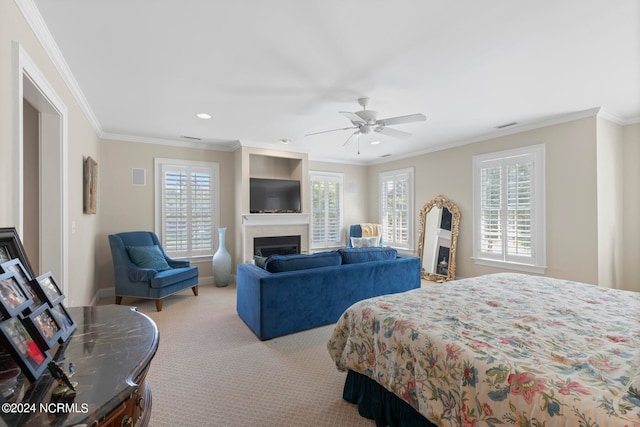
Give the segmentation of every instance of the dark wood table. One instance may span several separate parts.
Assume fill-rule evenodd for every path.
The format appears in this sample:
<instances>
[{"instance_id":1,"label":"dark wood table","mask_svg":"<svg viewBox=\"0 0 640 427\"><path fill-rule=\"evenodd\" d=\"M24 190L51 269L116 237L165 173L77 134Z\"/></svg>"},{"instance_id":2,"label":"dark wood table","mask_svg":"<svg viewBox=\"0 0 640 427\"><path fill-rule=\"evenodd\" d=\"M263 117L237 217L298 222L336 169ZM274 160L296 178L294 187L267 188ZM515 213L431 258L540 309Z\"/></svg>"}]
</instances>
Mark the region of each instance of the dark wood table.
<instances>
[{"instance_id":1,"label":"dark wood table","mask_svg":"<svg viewBox=\"0 0 640 427\"><path fill-rule=\"evenodd\" d=\"M47 370L35 383L30 384L21 374L16 391L7 403L16 403L12 411L1 411L0 419L9 426L73 426L77 425L98 426L147 426L150 418L151 404L151 391L144 378L159 345L159 332L153 320L131 307L114 305L90 307L72 307L68 309L70 315L77 324L77 329L66 343L51 351L55 355L54 360L66 368L72 362L76 371L71 380L78 382L76 397L62 400L52 397L52 391L58 384Z\"/></svg>"}]
</instances>

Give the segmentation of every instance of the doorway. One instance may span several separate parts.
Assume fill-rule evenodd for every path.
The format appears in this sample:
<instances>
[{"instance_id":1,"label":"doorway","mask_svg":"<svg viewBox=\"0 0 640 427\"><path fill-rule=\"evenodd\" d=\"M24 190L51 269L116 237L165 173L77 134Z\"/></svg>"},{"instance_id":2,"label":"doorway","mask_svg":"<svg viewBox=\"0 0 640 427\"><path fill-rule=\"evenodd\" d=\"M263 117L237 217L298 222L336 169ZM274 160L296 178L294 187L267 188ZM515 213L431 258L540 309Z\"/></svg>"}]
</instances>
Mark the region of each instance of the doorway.
<instances>
[{"instance_id":1,"label":"doorway","mask_svg":"<svg viewBox=\"0 0 640 427\"><path fill-rule=\"evenodd\" d=\"M68 295L67 274L68 262L67 215L67 109L65 105L24 50L18 43L14 43L14 57L18 65L16 86L17 100L17 175L16 180L17 186L15 206L16 228L22 240L36 274L42 274L50 271L63 288L63 292Z\"/></svg>"}]
</instances>

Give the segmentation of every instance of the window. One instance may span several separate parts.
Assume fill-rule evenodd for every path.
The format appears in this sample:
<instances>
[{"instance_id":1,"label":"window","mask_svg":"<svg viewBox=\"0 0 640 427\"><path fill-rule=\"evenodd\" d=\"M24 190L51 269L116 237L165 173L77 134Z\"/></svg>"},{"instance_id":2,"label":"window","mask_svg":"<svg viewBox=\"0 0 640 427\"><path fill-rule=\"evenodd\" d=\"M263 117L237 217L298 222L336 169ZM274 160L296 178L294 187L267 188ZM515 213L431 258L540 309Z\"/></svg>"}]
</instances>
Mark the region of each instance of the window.
<instances>
[{"instance_id":1,"label":"window","mask_svg":"<svg viewBox=\"0 0 640 427\"><path fill-rule=\"evenodd\" d=\"M380 206L380 214L382 230L382 244L403 249L413 249L413 168L400 170L383 173L379 174Z\"/></svg>"},{"instance_id":2,"label":"window","mask_svg":"<svg viewBox=\"0 0 640 427\"><path fill-rule=\"evenodd\" d=\"M544 144L477 156L473 157L474 212L474 256L476 263L486 265L540 273L544 271L546 260L545 250L544 199Z\"/></svg>"},{"instance_id":3,"label":"window","mask_svg":"<svg viewBox=\"0 0 640 427\"><path fill-rule=\"evenodd\" d=\"M311 208L311 248L335 247L341 245L341 233L343 225L342 203L343 199L343 175L334 173L310 172L311 196L312 207Z\"/></svg>"},{"instance_id":4,"label":"window","mask_svg":"<svg viewBox=\"0 0 640 427\"><path fill-rule=\"evenodd\" d=\"M214 233L219 224L219 165L215 163L164 159L156 159L155 163L156 185L156 232L159 236L164 248L168 255L179 258L192 258L200 256L212 256L214 251Z\"/></svg>"}]
</instances>

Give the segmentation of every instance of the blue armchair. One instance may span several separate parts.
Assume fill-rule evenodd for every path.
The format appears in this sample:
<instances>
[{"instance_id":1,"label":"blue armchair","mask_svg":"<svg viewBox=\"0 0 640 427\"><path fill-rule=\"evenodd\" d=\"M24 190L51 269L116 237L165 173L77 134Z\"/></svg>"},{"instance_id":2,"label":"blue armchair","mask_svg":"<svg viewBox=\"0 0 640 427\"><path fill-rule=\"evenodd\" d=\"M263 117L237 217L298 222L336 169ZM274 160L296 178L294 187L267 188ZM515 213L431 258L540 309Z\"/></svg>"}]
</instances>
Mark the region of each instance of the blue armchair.
<instances>
[{"instance_id":1,"label":"blue armchair","mask_svg":"<svg viewBox=\"0 0 640 427\"><path fill-rule=\"evenodd\" d=\"M167 256L162 247L156 234L152 232L139 231L114 234L108 236L112 255L115 277L115 304L121 304L123 296L155 299L156 308L158 312L162 310L162 298L191 287L194 295L198 296L198 268L190 265L189 261L172 259Z\"/></svg>"}]
</instances>

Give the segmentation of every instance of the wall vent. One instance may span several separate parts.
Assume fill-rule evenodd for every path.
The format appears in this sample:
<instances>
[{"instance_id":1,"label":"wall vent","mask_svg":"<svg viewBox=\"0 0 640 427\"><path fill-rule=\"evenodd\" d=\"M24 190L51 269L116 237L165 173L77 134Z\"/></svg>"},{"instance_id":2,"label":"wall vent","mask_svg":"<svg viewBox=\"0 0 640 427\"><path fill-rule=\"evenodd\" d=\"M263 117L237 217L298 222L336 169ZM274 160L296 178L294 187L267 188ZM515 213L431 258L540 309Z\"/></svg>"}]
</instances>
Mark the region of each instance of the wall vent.
<instances>
[{"instance_id":1,"label":"wall vent","mask_svg":"<svg viewBox=\"0 0 640 427\"><path fill-rule=\"evenodd\" d=\"M138 186L142 186L146 185L146 169L142 168L133 168L132 171L132 185Z\"/></svg>"},{"instance_id":2,"label":"wall vent","mask_svg":"<svg viewBox=\"0 0 640 427\"><path fill-rule=\"evenodd\" d=\"M509 123L508 123L500 125L493 127L496 129L502 129L513 126L517 125L517 122L511 122Z\"/></svg>"}]
</instances>

